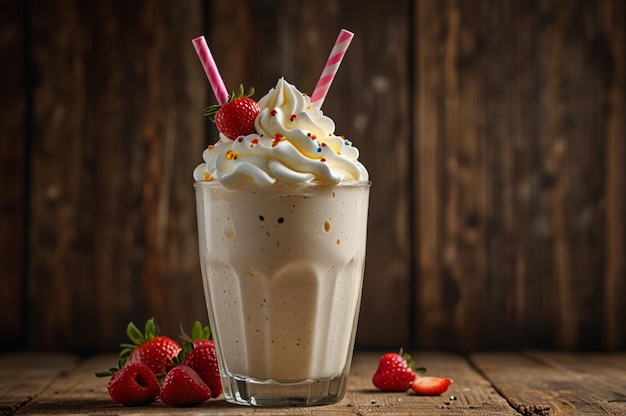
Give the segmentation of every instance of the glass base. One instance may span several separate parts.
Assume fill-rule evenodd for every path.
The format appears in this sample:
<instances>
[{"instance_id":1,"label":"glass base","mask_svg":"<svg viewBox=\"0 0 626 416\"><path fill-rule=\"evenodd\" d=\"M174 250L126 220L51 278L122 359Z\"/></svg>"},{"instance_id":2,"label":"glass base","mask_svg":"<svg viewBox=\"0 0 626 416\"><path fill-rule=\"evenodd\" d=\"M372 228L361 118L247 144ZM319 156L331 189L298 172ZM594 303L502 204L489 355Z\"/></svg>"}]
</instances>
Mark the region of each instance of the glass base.
<instances>
[{"instance_id":1,"label":"glass base","mask_svg":"<svg viewBox=\"0 0 626 416\"><path fill-rule=\"evenodd\" d=\"M298 382L281 382L273 380L261 380L237 376L230 376L222 377L224 396L228 402L242 405L253 406L277 407L314 406L331 404L339 402L345 394L347 375L340 375L333 378L320 380L306 380Z\"/></svg>"}]
</instances>

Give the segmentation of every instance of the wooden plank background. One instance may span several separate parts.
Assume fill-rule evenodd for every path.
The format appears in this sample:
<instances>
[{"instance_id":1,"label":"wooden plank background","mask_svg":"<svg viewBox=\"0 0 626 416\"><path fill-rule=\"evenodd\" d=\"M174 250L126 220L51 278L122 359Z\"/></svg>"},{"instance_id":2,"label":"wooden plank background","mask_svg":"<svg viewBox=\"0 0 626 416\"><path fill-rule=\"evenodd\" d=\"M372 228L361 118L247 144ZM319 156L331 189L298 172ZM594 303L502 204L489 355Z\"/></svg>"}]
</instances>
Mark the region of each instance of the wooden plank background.
<instances>
[{"instance_id":1,"label":"wooden plank background","mask_svg":"<svg viewBox=\"0 0 626 416\"><path fill-rule=\"evenodd\" d=\"M576 1L423 0L390 2L332 1L156 1L86 3L77 1L8 0L0 17L1 138L0 143L0 261L3 265L0 295L0 348L60 349L84 353L114 349L124 338L124 324L154 316L165 333L176 334L179 326L206 317L198 261L191 173L204 147L216 138L215 128L200 116L203 106L215 102L190 40L205 33L228 88L254 85L259 99L282 75L305 91L312 91L338 31L343 27L357 33L323 108L336 122L338 131L356 143L373 180L366 275L357 344L361 348L436 348L460 350L536 348L613 350L626 348L626 202L626 8L622 0Z\"/></svg>"}]
</instances>

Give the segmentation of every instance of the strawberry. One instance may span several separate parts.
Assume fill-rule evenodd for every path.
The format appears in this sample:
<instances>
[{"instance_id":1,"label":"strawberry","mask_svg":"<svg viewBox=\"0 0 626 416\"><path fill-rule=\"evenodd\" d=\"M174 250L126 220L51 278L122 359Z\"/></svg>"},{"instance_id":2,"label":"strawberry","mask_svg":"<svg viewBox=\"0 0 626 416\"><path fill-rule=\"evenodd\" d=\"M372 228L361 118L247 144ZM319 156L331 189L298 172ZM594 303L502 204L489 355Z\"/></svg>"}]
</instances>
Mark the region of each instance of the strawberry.
<instances>
[{"instance_id":1,"label":"strawberry","mask_svg":"<svg viewBox=\"0 0 626 416\"><path fill-rule=\"evenodd\" d=\"M219 369L214 342L211 338L211 332L209 327L203 327L197 320L192 328L192 338L188 337L181 328L182 338L186 341L183 345L184 356L182 360L182 364L187 365L197 372L210 389L214 398L218 397L222 392L222 387ZM179 361L181 357L179 354Z\"/></svg>"},{"instance_id":2,"label":"strawberry","mask_svg":"<svg viewBox=\"0 0 626 416\"><path fill-rule=\"evenodd\" d=\"M449 385L453 382L451 379L447 378L429 377L424 376L416 378L411 385L411 389L415 394L423 396L437 396L442 394L448 389Z\"/></svg>"},{"instance_id":3,"label":"strawberry","mask_svg":"<svg viewBox=\"0 0 626 416\"><path fill-rule=\"evenodd\" d=\"M382 356L377 369L372 379L374 386L383 391L398 391L405 392L409 390L411 383L416 377L415 371L423 372L425 369L421 367L414 371L413 362L410 356L401 350L400 353L388 353Z\"/></svg>"},{"instance_id":4,"label":"strawberry","mask_svg":"<svg viewBox=\"0 0 626 416\"><path fill-rule=\"evenodd\" d=\"M213 122L214 120L219 131L231 140L235 140L240 136L255 133L255 128L254 123L257 116L261 111L257 103L249 97L254 94L254 88L250 88L249 92L244 94L244 88L241 84L239 91L236 95L234 91L229 98L228 102L223 105L213 105L205 108L204 115L209 117Z\"/></svg>"},{"instance_id":5,"label":"strawberry","mask_svg":"<svg viewBox=\"0 0 626 416\"><path fill-rule=\"evenodd\" d=\"M179 407L194 406L202 403L211 398L211 391L196 372L191 368L185 365L178 365L169 371L165 377L161 386L159 395L162 402L168 405Z\"/></svg>"},{"instance_id":6,"label":"strawberry","mask_svg":"<svg viewBox=\"0 0 626 416\"><path fill-rule=\"evenodd\" d=\"M160 387L156 376L149 367L142 363L130 363L119 370L115 371L108 383L108 390L109 394L114 401L123 405L128 406L146 405L155 401L159 394Z\"/></svg>"},{"instance_id":7,"label":"strawberry","mask_svg":"<svg viewBox=\"0 0 626 416\"><path fill-rule=\"evenodd\" d=\"M173 365L172 361L178 354L181 350L180 344L168 337L158 335L159 330L152 318L146 322L143 334L132 322L127 326L127 334L133 343L131 344L121 344L124 348L120 354L122 365L126 362L131 363L141 362L147 365L157 376L165 374Z\"/></svg>"}]
</instances>

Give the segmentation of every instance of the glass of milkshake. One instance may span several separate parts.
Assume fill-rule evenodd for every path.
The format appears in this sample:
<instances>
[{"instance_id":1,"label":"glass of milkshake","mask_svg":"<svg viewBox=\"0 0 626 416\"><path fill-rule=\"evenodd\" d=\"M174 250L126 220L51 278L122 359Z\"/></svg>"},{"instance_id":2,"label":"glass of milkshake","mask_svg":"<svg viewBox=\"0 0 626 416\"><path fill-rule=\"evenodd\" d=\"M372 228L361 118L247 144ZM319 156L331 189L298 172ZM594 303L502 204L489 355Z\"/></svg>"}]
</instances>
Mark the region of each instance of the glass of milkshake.
<instances>
[{"instance_id":1,"label":"glass of milkshake","mask_svg":"<svg viewBox=\"0 0 626 416\"><path fill-rule=\"evenodd\" d=\"M370 184L366 170L358 160L358 150L346 138L335 135L333 121L312 105L309 97L281 78L275 87L258 102L259 113L254 122L254 132L231 139L220 132L220 139L203 152L203 162L194 171L198 221L200 259L210 324L214 335L225 397L229 402L259 406L303 406L336 403L344 396L353 349L359 310L365 259L367 219Z\"/></svg>"}]
</instances>

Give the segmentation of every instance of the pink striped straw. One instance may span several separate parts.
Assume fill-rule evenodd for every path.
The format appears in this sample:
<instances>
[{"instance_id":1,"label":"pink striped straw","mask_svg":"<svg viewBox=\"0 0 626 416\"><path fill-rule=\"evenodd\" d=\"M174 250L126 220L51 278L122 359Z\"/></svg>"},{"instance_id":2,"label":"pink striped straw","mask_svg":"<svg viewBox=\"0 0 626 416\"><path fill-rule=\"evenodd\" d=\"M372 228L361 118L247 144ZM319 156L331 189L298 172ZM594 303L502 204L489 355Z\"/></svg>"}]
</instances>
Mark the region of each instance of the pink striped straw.
<instances>
[{"instance_id":1,"label":"pink striped straw","mask_svg":"<svg viewBox=\"0 0 626 416\"><path fill-rule=\"evenodd\" d=\"M204 36L200 36L192 40L194 46L209 81L212 87L214 94L217 99L219 104L222 105L228 101L229 95L207 44Z\"/></svg>"},{"instance_id":2,"label":"pink striped straw","mask_svg":"<svg viewBox=\"0 0 626 416\"><path fill-rule=\"evenodd\" d=\"M337 72L347 49L354 35L352 32L342 29L339 34L332 49L320 78L311 97L311 102L314 107L321 108L322 105Z\"/></svg>"}]
</instances>

